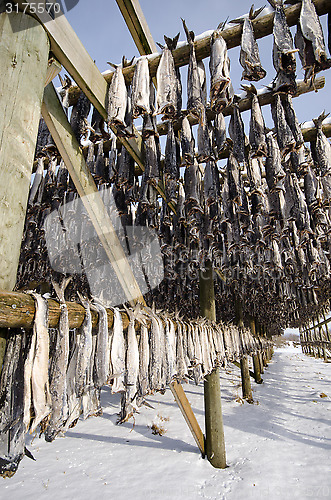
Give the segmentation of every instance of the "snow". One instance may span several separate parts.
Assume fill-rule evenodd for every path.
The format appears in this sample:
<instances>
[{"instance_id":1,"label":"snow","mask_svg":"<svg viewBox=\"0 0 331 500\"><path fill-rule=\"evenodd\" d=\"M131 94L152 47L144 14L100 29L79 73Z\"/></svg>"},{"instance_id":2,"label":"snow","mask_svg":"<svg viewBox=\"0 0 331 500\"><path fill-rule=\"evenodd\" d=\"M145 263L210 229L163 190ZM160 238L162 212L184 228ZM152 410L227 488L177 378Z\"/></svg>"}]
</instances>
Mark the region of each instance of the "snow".
<instances>
[{"instance_id":1,"label":"snow","mask_svg":"<svg viewBox=\"0 0 331 500\"><path fill-rule=\"evenodd\" d=\"M134 420L121 425L116 425L120 397L111 395L108 387L103 392L103 416L82 421L63 438L59 438L50 444L36 437L28 447L35 457L37 462L24 458L15 477L0 481L0 498L4 500L37 498L58 499L83 499L105 498L127 500L134 498L138 500L161 499L269 499L325 499L331 497L331 483L329 459L331 450L330 414L331 408L330 364L302 355L301 349L290 346L277 349L263 376L264 382L261 386L252 382L255 404L241 403L240 370L232 365L221 372L222 401L228 467L224 470L214 469L207 460L202 459L188 428L170 392L149 397L148 401L154 408L143 407ZM203 404L203 385L186 384L184 388L200 425L204 427ZM162 436L152 434L152 423L166 431ZM321 398L320 393L325 393L327 397Z\"/></svg>"}]
</instances>

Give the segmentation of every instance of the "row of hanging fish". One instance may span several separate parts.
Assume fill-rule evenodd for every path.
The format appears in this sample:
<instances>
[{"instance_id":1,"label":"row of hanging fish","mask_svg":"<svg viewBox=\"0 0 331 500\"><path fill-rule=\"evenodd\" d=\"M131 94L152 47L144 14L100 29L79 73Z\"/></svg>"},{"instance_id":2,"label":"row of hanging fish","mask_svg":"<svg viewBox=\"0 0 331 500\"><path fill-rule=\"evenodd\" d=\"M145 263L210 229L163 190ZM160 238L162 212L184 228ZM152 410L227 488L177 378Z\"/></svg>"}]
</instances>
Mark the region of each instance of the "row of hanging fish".
<instances>
[{"instance_id":1,"label":"row of hanging fish","mask_svg":"<svg viewBox=\"0 0 331 500\"><path fill-rule=\"evenodd\" d=\"M239 360L244 354L254 354L268 347L270 342L263 338L253 337L249 330L231 325L217 324L204 320L189 322L179 318L138 306L134 309L125 309L129 322L127 329L123 329L122 311L113 307L113 326L108 327L108 312L99 301L90 302L80 295L80 300L85 310L85 317L80 329L70 330L67 305L64 296L70 278L64 280L60 286L54 281L53 285L60 305L59 327L50 329L48 325L48 301L38 293L30 292L34 299L36 311L31 334L14 332L8 342L0 384L1 401L0 406L0 475L8 477L14 474L25 453L33 458L24 445L26 433L34 434L39 427L40 435L44 434L46 441L51 442L76 424L81 414L85 418L101 415L100 391L103 386L110 385L113 393L122 393L121 411L119 421L123 422L132 416L148 394L164 390L175 379L182 381L193 379L197 384L218 365L224 366L228 361ZM96 329L92 325L91 309L97 311L98 321Z\"/></svg>"}]
</instances>

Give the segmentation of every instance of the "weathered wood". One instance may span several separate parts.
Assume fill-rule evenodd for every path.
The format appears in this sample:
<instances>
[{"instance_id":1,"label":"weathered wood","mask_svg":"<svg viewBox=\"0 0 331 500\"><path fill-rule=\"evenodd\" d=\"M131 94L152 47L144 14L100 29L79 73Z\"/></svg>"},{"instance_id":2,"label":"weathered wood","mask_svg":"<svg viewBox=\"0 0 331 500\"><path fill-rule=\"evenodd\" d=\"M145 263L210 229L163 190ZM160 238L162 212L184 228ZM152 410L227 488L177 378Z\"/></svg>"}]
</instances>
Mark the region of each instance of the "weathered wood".
<instances>
[{"instance_id":1,"label":"weathered wood","mask_svg":"<svg viewBox=\"0 0 331 500\"><path fill-rule=\"evenodd\" d=\"M43 25L49 36L51 46L51 50L57 60L61 63L90 101L98 110L105 120L107 117L107 91L108 87L107 83L76 34L63 13L56 14L54 19L49 15L46 9L39 13L33 14ZM120 141L139 165L142 169L144 167L143 160L141 135L136 130L136 137L132 138L119 137ZM26 2L19 0L17 2L21 9L27 8L27 3L34 4L36 2ZM117 129L112 126L113 131L117 136Z\"/></svg>"},{"instance_id":2,"label":"weathered wood","mask_svg":"<svg viewBox=\"0 0 331 500\"><path fill-rule=\"evenodd\" d=\"M252 357L254 372L255 383L259 384L263 383L263 380L261 376L260 364L258 355L253 355Z\"/></svg>"},{"instance_id":3,"label":"weathered wood","mask_svg":"<svg viewBox=\"0 0 331 500\"><path fill-rule=\"evenodd\" d=\"M261 16L253 21L254 32L257 39L262 38L272 33L273 29L274 12ZM239 46L241 41L242 25L236 25L222 31L221 33L227 44L228 49ZM206 36L197 38L194 44L198 61L210 56L210 41L212 32L210 31ZM180 67L188 64L189 58L189 44L185 43L173 51L173 55L176 67ZM285 8L285 12L288 25L292 26L296 24L300 15L301 3ZM313 0L318 15L324 15L331 11L330 0ZM155 76L161 56L160 54L153 54L149 59L149 66L151 77ZM125 68L124 73L127 81L131 81L134 73L134 65ZM108 82L111 80L113 72L109 71L102 73Z\"/></svg>"},{"instance_id":4,"label":"weathered wood","mask_svg":"<svg viewBox=\"0 0 331 500\"><path fill-rule=\"evenodd\" d=\"M61 64L53 57L50 60L49 58L46 76L45 87L59 74L62 68Z\"/></svg>"},{"instance_id":5,"label":"weathered wood","mask_svg":"<svg viewBox=\"0 0 331 500\"><path fill-rule=\"evenodd\" d=\"M197 421L191 406L188 400L181 384L174 380L169 386L174 397L193 436L200 450L203 457L205 456L205 443L204 436L200 427Z\"/></svg>"},{"instance_id":6,"label":"weathered wood","mask_svg":"<svg viewBox=\"0 0 331 500\"><path fill-rule=\"evenodd\" d=\"M0 208L1 213L0 222L0 288L12 290L16 281L17 272L33 163L43 93L49 55L49 42L43 27L34 19L27 15L14 13L13 14L1 13L0 18L0 58L1 62L0 85ZM0 338L0 372L1 372L6 343L6 331L1 329Z\"/></svg>"},{"instance_id":7,"label":"weathered wood","mask_svg":"<svg viewBox=\"0 0 331 500\"><path fill-rule=\"evenodd\" d=\"M28 294L20 292L16 292L0 291L0 328L23 328L30 329L33 325L35 310L35 302L32 296ZM70 328L79 328L85 317L85 311L82 305L74 302L66 302L68 308L69 324ZM60 314L60 307L58 302L52 299L48 299L49 313L49 327L54 328L58 325ZM94 327L97 325L98 319L97 311L91 310L92 318L92 323ZM109 328L113 323L113 313L111 309L107 309ZM129 322L127 315L122 313L123 326L126 328Z\"/></svg>"},{"instance_id":8,"label":"weathered wood","mask_svg":"<svg viewBox=\"0 0 331 500\"><path fill-rule=\"evenodd\" d=\"M157 48L150 31L146 20L138 0L116 0L116 1L130 32L133 39L141 55L150 54L157 52Z\"/></svg>"},{"instance_id":9,"label":"weathered wood","mask_svg":"<svg viewBox=\"0 0 331 500\"><path fill-rule=\"evenodd\" d=\"M247 356L243 356L240 360L241 373L242 385L242 389L243 399L247 400L248 403L252 403L254 402L253 398L252 393L250 378L250 374L248 362L248 358Z\"/></svg>"},{"instance_id":10,"label":"weathered wood","mask_svg":"<svg viewBox=\"0 0 331 500\"><path fill-rule=\"evenodd\" d=\"M44 119L74 183L78 193L90 217L97 234L128 300L134 305L136 302L145 303L138 284L132 271L126 256L96 186L93 178L86 164L78 143L74 136L70 125L55 91L53 84L51 84L46 87L44 95L44 101L42 107L42 114Z\"/></svg>"},{"instance_id":11,"label":"weathered wood","mask_svg":"<svg viewBox=\"0 0 331 500\"><path fill-rule=\"evenodd\" d=\"M30 184L43 93L48 61L49 45L47 37L41 25L34 19L29 16L18 13L11 14L1 13L0 18L0 55L1 63L0 86L0 195L0 208L1 212L0 225L0 288L11 290L15 284Z\"/></svg>"},{"instance_id":12,"label":"weathered wood","mask_svg":"<svg viewBox=\"0 0 331 500\"><path fill-rule=\"evenodd\" d=\"M219 368L215 368L211 373L205 376L204 387L205 417L205 428L206 438L205 445L206 455L211 464L217 468L226 468L226 462L225 444L221 400L220 379ZM216 315L214 291L213 271L211 262L209 260L206 264L205 269L200 271L199 283L200 295L200 307L201 315L211 320L216 321Z\"/></svg>"},{"instance_id":13,"label":"weathered wood","mask_svg":"<svg viewBox=\"0 0 331 500\"><path fill-rule=\"evenodd\" d=\"M232 365L233 364L239 368L241 368L240 362L234 361L232 361ZM254 374L250 369L249 372L250 377L255 378Z\"/></svg>"}]
</instances>

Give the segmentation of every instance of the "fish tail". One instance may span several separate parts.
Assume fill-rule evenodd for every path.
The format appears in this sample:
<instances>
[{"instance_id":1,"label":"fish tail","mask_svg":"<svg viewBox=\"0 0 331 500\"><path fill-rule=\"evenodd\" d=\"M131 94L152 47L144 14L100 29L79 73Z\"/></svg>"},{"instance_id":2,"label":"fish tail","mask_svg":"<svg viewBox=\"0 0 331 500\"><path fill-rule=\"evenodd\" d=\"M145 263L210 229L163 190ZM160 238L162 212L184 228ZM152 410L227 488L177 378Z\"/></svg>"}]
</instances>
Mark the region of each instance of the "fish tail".
<instances>
[{"instance_id":1,"label":"fish tail","mask_svg":"<svg viewBox=\"0 0 331 500\"><path fill-rule=\"evenodd\" d=\"M330 113L325 114L325 109L319 116L318 118L314 119L313 120L314 123L316 128L320 128L322 127L322 123L324 120L324 119L328 117Z\"/></svg>"},{"instance_id":2,"label":"fish tail","mask_svg":"<svg viewBox=\"0 0 331 500\"><path fill-rule=\"evenodd\" d=\"M192 45L194 42L194 40L195 36L193 31L189 31L186 24L184 19L181 18L188 43Z\"/></svg>"}]
</instances>

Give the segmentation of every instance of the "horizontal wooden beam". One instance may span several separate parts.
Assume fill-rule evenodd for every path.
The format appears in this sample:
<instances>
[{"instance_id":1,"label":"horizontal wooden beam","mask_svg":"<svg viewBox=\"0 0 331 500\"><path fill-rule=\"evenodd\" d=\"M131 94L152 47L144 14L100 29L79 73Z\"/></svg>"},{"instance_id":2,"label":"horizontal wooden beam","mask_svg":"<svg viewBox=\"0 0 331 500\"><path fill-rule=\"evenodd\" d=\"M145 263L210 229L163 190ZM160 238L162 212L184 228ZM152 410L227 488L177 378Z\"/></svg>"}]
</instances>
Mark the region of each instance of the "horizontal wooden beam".
<instances>
[{"instance_id":1,"label":"horizontal wooden beam","mask_svg":"<svg viewBox=\"0 0 331 500\"><path fill-rule=\"evenodd\" d=\"M106 209L90 172L86 165L83 155L54 88L52 83L45 88L44 95L44 101L42 107L42 115L52 136L62 158L66 166L90 218L102 245L111 264L128 301L133 304L137 302L146 304L139 287Z\"/></svg>"},{"instance_id":2,"label":"horizontal wooden beam","mask_svg":"<svg viewBox=\"0 0 331 500\"><path fill-rule=\"evenodd\" d=\"M293 97L295 98L307 93L324 88L325 84L325 76L319 76L315 78L313 87L309 82L304 82L304 80L297 80L297 92ZM263 89L258 91L258 98L261 107L273 103L275 93L270 89ZM251 97L244 92L238 102L239 110L243 112L251 109ZM159 135L166 135L168 130L168 124L163 122L157 124L157 130ZM232 114L232 106L227 106L223 111L223 116L228 116ZM174 131L180 130L181 126L181 120L174 121ZM207 119L210 120L214 119L215 114L212 110L207 110ZM191 116L190 116L188 118L192 126L197 125L199 121Z\"/></svg>"},{"instance_id":3,"label":"horizontal wooden beam","mask_svg":"<svg viewBox=\"0 0 331 500\"><path fill-rule=\"evenodd\" d=\"M32 296L21 292L14 292L0 291L0 328L32 328L35 314L35 302ZM83 306L77 303L71 302L67 302L70 328L79 328L84 320L85 316L85 310ZM60 304L56 301L52 299L48 299L49 311L49 327L54 328L58 325L60 316ZM92 319L92 323L94 327L98 324L98 313L91 309ZM113 323L113 310L107 309L109 328ZM129 321L127 315L122 312L123 326L127 328Z\"/></svg>"},{"instance_id":4,"label":"horizontal wooden beam","mask_svg":"<svg viewBox=\"0 0 331 500\"><path fill-rule=\"evenodd\" d=\"M274 12L264 15L262 15L253 21L254 32L257 39L262 38L272 33L273 27ZM234 25L233 27L225 29L221 33L226 42L229 49L240 45L242 30L242 25ZM210 41L212 32L209 32L205 37L198 36L195 43L196 56L198 60L204 59L210 55ZM173 55L176 67L180 67L188 64L189 60L189 44L185 43L173 51ZM296 24L299 18L301 7L301 3L285 8L285 12L288 25L292 26ZM331 4L329 0L313 0L318 15L320 16L331 12ZM151 76L155 77L161 54L153 54L149 59L149 67ZM124 74L127 81L132 81L135 66L133 65L124 69ZM103 74L107 81L111 81L113 71L106 71ZM215 25L219 24L215 21Z\"/></svg>"}]
</instances>

